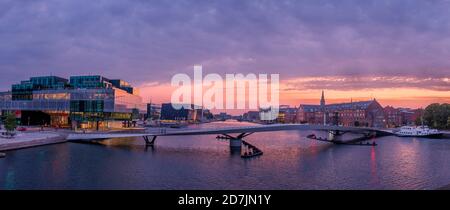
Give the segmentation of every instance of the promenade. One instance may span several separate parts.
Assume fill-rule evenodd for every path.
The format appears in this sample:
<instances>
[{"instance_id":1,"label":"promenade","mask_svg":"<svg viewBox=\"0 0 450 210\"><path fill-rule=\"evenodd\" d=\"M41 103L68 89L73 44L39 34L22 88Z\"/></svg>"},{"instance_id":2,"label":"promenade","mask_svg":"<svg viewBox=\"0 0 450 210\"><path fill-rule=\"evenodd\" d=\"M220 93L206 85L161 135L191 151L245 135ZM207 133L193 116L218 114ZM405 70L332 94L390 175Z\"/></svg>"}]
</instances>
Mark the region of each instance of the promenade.
<instances>
[{"instance_id":1,"label":"promenade","mask_svg":"<svg viewBox=\"0 0 450 210\"><path fill-rule=\"evenodd\" d=\"M45 131L31 131L29 132L18 132L14 138L0 138L0 151L19 149L24 148L44 145L51 144L66 142L66 136L63 132Z\"/></svg>"},{"instance_id":2,"label":"promenade","mask_svg":"<svg viewBox=\"0 0 450 210\"><path fill-rule=\"evenodd\" d=\"M80 131L75 131L64 129L58 129L58 130L46 128L41 132L39 127L27 127L27 131L23 132L17 132L17 135L13 138L0 138L0 151L4 151L11 150L20 149L29 147L40 146L51 144L62 143L67 142L67 135L77 133L83 135L83 134L102 133L120 133L124 132L131 133L138 133L145 132L145 129L141 128L129 128L113 130L103 131L94 131L90 130L86 131L78 130Z\"/></svg>"}]
</instances>

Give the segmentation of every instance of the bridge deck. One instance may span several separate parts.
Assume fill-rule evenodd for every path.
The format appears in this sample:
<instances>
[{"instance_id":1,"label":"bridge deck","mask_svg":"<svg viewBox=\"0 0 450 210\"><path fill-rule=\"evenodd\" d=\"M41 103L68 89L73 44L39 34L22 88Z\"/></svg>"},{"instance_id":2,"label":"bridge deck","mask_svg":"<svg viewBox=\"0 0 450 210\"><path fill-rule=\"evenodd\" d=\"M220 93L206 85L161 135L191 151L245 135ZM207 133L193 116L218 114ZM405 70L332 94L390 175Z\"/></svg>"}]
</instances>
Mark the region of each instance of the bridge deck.
<instances>
[{"instance_id":1,"label":"bridge deck","mask_svg":"<svg viewBox=\"0 0 450 210\"><path fill-rule=\"evenodd\" d=\"M168 131L163 128L158 131L160 132L132 133L90 133L70 134L67 136L67 140L90 140L99 139L122 138L134 137L153 136L170 136L193 135L202 135L225 134L256 133L254 132L269 132L291 130L310 130L333 131L340 131L356 133L373 132L379 132L387 134L390 133L389 131L380 129L373 128L359 127L348 127L338 126L320 125L298 124L273 124L271 125L245 126L237 127L213 128L191 129L187 129L172 131Z\"/></svg>"}]
</instances>

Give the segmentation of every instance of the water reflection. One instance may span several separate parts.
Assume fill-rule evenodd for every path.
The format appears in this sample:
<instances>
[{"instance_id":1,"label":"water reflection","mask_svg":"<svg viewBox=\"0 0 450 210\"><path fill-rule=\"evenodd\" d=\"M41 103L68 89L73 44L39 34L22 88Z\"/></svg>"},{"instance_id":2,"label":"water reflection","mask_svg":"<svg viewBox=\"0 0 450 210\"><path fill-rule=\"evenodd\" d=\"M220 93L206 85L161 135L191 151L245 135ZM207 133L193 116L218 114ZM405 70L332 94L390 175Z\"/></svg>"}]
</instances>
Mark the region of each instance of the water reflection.
<instances>
[{"instance_id":1,"label":"water reflection","mask_svg":"<svg viewBox=\"0 0 450 210\"><path fill-rule=\"evenodd\" d=\"M0 160L0 188L5 189L433 189L450 183L450 169L447 164L450 159L450 142L445 140L413 139L408 138L384 137L377 140L378 147L345 146L313 141L306 138L308 134L314 133L318 136L326 136L327 132L305 131L282 131L278 132L258 133L246 137L246 141L261 149L265 154L255 159L242 159L240 155L242 151L231 149L227 141L216 140L214 135L175 137L158 137L155 147L146 147L143 139L119 139L103 141L95 145L75 143L60 144L8 152L8 157ZM194 126L225 126L248 125L228 122L221 122Z\"/></svg>"},{"instance_id":2,"label":"water reflection","mask_svg":"<svg viewBox=\"0 0 450 210\"><path fill-rule=\"evenodd\" d=\"M377 165L376 155L376 151L375 147L372 147L371 150L371 157L370 161L371 173L371 181L373 185L379 184L378 183Z\"/></svg>"},{"instance_id":3,"label":"water reflection","mask_svg":"<svg viewBox=\"0 0 450 210\"><path fill-rule=\"evenodd\" d=\"M230 147L230 155L234 156L238 156L240 157L242 152L242 148L240 147Z\"/></svg>"}]
</instances>

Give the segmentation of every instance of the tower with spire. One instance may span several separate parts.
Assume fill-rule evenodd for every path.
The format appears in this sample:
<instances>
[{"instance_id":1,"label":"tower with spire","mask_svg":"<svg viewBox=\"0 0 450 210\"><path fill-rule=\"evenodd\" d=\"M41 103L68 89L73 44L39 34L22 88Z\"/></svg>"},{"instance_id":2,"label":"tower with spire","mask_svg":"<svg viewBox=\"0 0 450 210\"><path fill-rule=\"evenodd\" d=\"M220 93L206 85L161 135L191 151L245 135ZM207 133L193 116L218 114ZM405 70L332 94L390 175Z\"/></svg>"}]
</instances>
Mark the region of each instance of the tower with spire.
<instances>
[{"instance_id":1,"label":"tower with spire","mask_svg":"<svg viewBox=\"0 0 450 210\"><path fill-rule=\"evenodd\" d=\"M322 89L322 93L320 103L321 108L324 109L325 107L325 103L324 92Z\"/></svg>"},{"instance_id":2,"label":"tower with spire","mask_svg":"<svg viewBox=\"0 0 450 210\"><path fill-rule=\"evenodd\" d=\"M325 103L324 92L322 89L322 92L320 104L320 108L323 114L323 124L326 125L326 112Z\"/></svg>"}]
</instances>

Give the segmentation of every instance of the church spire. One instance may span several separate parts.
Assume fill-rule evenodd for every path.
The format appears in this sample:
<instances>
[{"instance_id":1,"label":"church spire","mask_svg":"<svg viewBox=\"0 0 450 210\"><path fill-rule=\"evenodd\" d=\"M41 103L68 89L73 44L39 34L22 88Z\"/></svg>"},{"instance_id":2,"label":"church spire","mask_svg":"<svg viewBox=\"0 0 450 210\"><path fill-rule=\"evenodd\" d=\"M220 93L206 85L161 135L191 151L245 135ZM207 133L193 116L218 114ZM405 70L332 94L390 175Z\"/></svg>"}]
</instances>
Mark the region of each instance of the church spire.
<instances>
[{"instance_id":1,"label":"church spire","mask_svg":"<svg viewBox=\"0 0 450 210\"><path fill-rule=\"evenodd\" d=\"M324 92L322 89L322 94L320 104L320 108L323 114L323 125L326 125L327 124L326 120L327 122L327 115L325 105L325 101Z\"/></svg>"},{"instance_id":2,"label":"church spire","mask_svg":"<svg viewBox=\"0 0 450 210\"><path fill-rule=\"evenodd\" d=\"M320 104L322 107L325 106L325 100L324 96L324 92L322 89L322 92Z\"/></svg>"}]
</instances>

